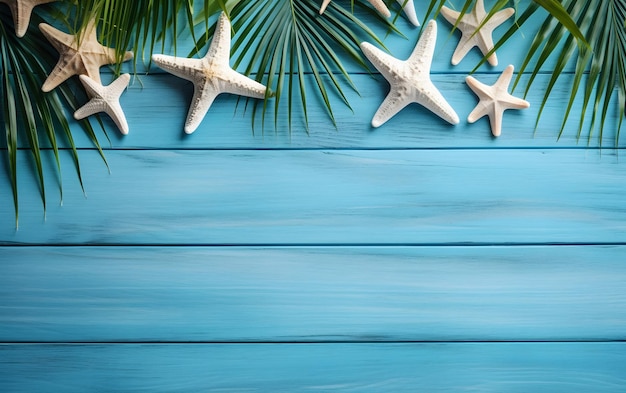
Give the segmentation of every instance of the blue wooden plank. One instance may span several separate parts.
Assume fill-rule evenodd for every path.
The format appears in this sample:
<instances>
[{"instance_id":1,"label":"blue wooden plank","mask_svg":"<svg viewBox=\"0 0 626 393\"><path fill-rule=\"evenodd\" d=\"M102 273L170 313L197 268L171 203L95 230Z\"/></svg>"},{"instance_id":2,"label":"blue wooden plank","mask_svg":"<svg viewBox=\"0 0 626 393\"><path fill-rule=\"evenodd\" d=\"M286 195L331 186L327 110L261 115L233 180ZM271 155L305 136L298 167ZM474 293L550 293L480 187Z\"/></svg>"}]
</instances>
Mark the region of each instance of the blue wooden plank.
<instances>
[{"instance_id":1,"label":"blue wooden plank","mask_svg":"<svg viewBox=\"0 0 626 393\"><path fill-rule=\"evenodd\" d=\"M111 141L110 145L101 132L97 132L105 149L187 149L324 148L442 148L581 147L598 147L599 141L595 136L590 140L577 138L578 118L572 118L561 139L557 139L564 113L563 103L569 98L568 77L556 85L536 131L535 125L548 75L540 75L536 86L527 98L532 107L523 111L513 110L505 112L502 135L497 138L492 137L488 119L484 118L473 124L466 123L466 118L479 101L464 82L465 74L443 74L434 76L433 80L460 116L461 124L452 126L417 104L412 104L379 129L371 128L371 119L388 91L388 83L380 77L373 78L368 75L352 75L361 95L350 91L348 97L355 109L354 113L333 96L333 103L337 124L336 129L320 103L313 97L309 109L309 135L305 130L302 116L299 112L295 114L291 134L287 126L287 108L284 100L276 129L273 120L273 109L263 127L260 116L252 130L251 109L244 110L244 102L237 105L237 96L222 95L216 100L197 131L191 135L184 134L183 126L192 94L192 85L175 77L163 75L138 77L120 99L131 129L129 135L122 136L107 116L103 116ZM615 147L618 111L616 103L615 111L610 111L602 144L606 147ZM76 123L71 122L77 147L90 148L94 146ZM484 83L493 84L498 76L482 74L475 76ZM581 113L581 100L572 108L572 113ZM618 146L626 147L626 141L623 137ZM27 146L28 142L24 140L21 146Z\"/></svg>"},{"instance_id":2,"label":"blue wooden plank","mask_svg":"<svg viewBox=\"0 0 626 393\"><path fill-rule=\"evenodd\" d=\"M86 345L18 345L0 346L0 389L9 393L54 391L73 392L98 391L133 392L297 392L325 391L340 392L444 392L477 391L489 393L556 392L581 393L620 393L626 390L626 349L624 343L586 344L466 344L444 345L407 344L389 345Z\"/></svg>"},{"instance_id":3,"label":"blue wooden plank","mask_svg":"<svg viewBox=\"0 0 626 393\"><path fill-rule=\"evenodd\" d=\"M59 206L55 177L48 176L49 207L44 221L39 193L33 178L20 171L20 229L15 230L13 205L7 202L0 207L0 242L40 244L398 244L623 243L626 239L626 211L622 208L626 190L625 173L617 158L609 152L574 150L405 150L365 151L359 150L321 151L112 151L108 154L112 175L108 174L96 151L81 151L87 198L81 193L69 154L63 156L64 206ZM23 156L18 168L28 168L28 163ZM2 179L4 188L8 188L8 180Z\"/></svg>"},{"instance_id":4,"label":"blue wooden plank","mask_svg":"<svg viewBox=\"0 0 626 393\"><path fill-rule=\"evenodd\" d=\"M545 340L626 340L626 247L373 247L305 248L101 247L0 247L0 342L143 342L147 341L218 342L309 342Z\"/></svg>"}]
</instances>

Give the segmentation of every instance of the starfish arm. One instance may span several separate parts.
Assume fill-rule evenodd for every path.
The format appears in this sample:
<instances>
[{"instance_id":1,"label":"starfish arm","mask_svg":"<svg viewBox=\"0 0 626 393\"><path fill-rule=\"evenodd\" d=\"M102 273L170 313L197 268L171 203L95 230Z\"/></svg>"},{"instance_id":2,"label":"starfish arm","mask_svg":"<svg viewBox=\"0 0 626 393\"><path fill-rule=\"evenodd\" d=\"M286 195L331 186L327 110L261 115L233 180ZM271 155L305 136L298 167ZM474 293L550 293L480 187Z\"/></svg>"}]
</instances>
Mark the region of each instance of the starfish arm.
<instances>
[{"instance_id":1,"label":"starfish arm","mask_svg":"<svg viewBox=\"0 0 626 393\"><path fill-rule=\"evenodd\" d=\"M396 77L393 75L399 71L403 62L384 52L368 42L362 42L360 45L362 51L368 59L381 74L387 79Z\"/></svg>"},{"instance_id":2,"label":"starfish arm","mask_svg":"<svg viewBox=\"0 0 626 393\"><path fill-rule=\"evenodd\" d=\"M503 71L499 77L495 84L500 89L504 91L504 92L508 91L508 87L512 79L513 74L514 70L514 66L512 65L508 65Z\"/></svg>"},{"instance_id":3,"label":"starfish arm","mask_svg":"<svg viewBox=\"0 0 626 393\"><path fill-rule=\"evenodd\" d=\"M212 62L222 65L228 65L230 56L231 26L230 22L224 12L222 12L219 18L211 44L204 59L212 59Z\"/></svg>"},{"instance_id":4,"label":"starfish arm","mask_svg":"<svg viewBox=\"0 0 626 393\"><path fill-rule=\"evenodd\" d=\"M477 18L477 20L481 20L486 14L486 12L484 4L484 0L476 0L476 3L472 11L472 12Z\"/></svg>"},{"instance_id":5,"label":"starfish arm","mask_svg":"<svg viewBox=\"0 0 626 393\"><path fill-rule=\"evenodd\" d=\"M490 30L493 30L504 22L509 18L515 13L515 9L510 7L497 12L490 19L487 23L490 27Z\"/></svg>"},{"instance_id":6,"label":"starfish arm","mask_svg":"<svg viewBox=\"0 0 626 393\"><path fill-rule=\"evenodd\" d=\"M109 115L109 116L123 135L127 135L129 131L129 127L123 110L118 100L114 101L116 102L108 103L104 111Z\"/></svg>"},{"instance_id":7,"label":"starfish arm","mask_svg":"<svg viewBox=\"0 0 626 393\"><path fill-rule=\"evenodd\" d=\"M95 81L86 75L79 75L79 78L87 94L91 98L96 97L103 97L104 93L104 87L99 83Z\"/></svg>"},{"instance_id":8,"label":"starfish arm","mask_svg":"<svg viewBox=\"0 0 626 393\"><path fill-rule=\"evenodd\" d=\"M322 15L327 7L330 3L331 0L323 0L319 11L319 14Z\"/></svg>"},{"instance_id":9,"label":"starfish arm","mask_svg":"<svg viewBox=\"0 0 626 393\"><path fill-rule=\"evenodd\" d=\"M376 112L372 120L371 125L374 127L379 127L385 123L394 116L411 102L406 95L400 94L398 90L392 89L386 97Z\"/></svg>"},{"instance_id":10,"label":"starfish arm","mask_svg":"<svg viewBox=\"0 0 626 393\"><path fill-rule=\"evenodd\" d=\"M443 16L450 24L455 25L460 17L460 13L449 8L445 6L443 6L440 11Z\"/></svg>"},{"instance_id":11,"label":"starfish arm","mask_svg":"<svg viewBox=\"0 0 626 393\"><path fill-rule=\"evenodd\" d=\"M405 14L410 23L411 23L416 27L420 25L419 21L417 17L415 8L413 0L408 0L405 5L405 0L396 0L398 4L403 5L403 11Z\"/></svg>"},{"instance_id":12,"label":"starfish arm","mask_svg":"<svg viewBox=\"0 0 626 393\"><path fill-rule=\"evenodd\" d=\"M233 70L228 68L225 72L228 83L224 84L223 92L261 99L265 97L266 91L266 87L260 83Z\"/></svg>"},{"instance_id":13,"label":"starfish arm","mask_svg":"<svg viewBox=\"0 0 626 393\"><path fill-rule=\"evenodd\" d=\"M57 52L62 53L66 48L76 44L74 36L63 32L46 23L40 23L39 26L40 31L42 32L44 36L57 51Z\"/></svg>"},{"instance_id":14,"label":"starfish arm","mask_svg":"<svg viewBox=\"0 0 626 393\"><path fill-rule=\"evenodd\" d=\"M452 65L458 65L462 60L469 52L475 45L471 41L467 35L467 34L463 33L455 50L452 57L451 62Z\"/></svg>"},{"instance_id":15,"label":"starfish arm","mask_svg":"<svg viewBox=\"0 0 626 393\"><path fill-rule=\"evenodd\" d=\"M466 76L466 83L475 94L481 98L484 96L492 97L492 87L484 84L475 78L471 76Z\"/></svg>"},{"instance_id":16,"label":"starfish arm","mask_svg":"<svg viewBox=\"0 0 626 393\"><path fill-rule=\"evenodd\" d=\"M475 44L480 50L483 55L487 55L494 47L493 39L490 31L485 31L481 29L475 34L473 39ZM493 66L497 66L498 64L496 53L494 51L487 59L488 63Z\"/></svg>"},{"instance_id":17,"label":"starfish arm","mask_svg":"<svg viewBox=\"0 0 626 393\"><path fill-rule=\"evenodd\" d=\"M42 91L47 92L51 91L65 81L77 73L73 70L75 65L77 69L83 69L77 64L76 57L68 62L64 58L60 58L59 61L55 67L50 73L44 82L42 86ZM99 81L99 73L97 77Z\"/></svg>"},{"instance_id":18,"label":"starfish arm","mask_svg":"<svg viewBox=\"0 0 626 393\"><path fill-rule=\"evenodd\" d=\"M387 18L389 18L391 15L390 11L382 0L369 0L369 1L380 14Z\"/></svg>"},{"instance_id":19,"label":"starfish arm","mask_svg":"<svg viewBox=\"0 0 626 393\"><path fill-rule=\"evenodd\" d=\"M525 109L530 107L530 103L527 101L511 95L507 93L506 98L503 99L501 103L505 109Z\"/></svg>"},{"instance_id":20,"label":"starfish arm","mask_svg":"<svg viewBox=\"0 0 626 393\"><path fill-rule=\"evenodd\" d=\"M459 119L458 115L436 87L429 80L423 82L424 86L422 91L419 91L415 101L434 113L441 118L452 124L459 124Z\"/></svg>"},{"instance_id":21,"label":"starfish arm","mask_svg":"<svg viewBox=\"0 0 626 393\"><path fill-rule=\"evenodd\" d=\"M130 81L130 74L126 73L121 75L110 84L107 88L111 95L119 97L123 92L127 88Z\"/></svg>"},{"instance_id":22,"label":"starfish arm","mask_svg":"<svg viewBox=\"0 0 626 393\"><path fill-rule=\"evenodd\" d=\"M25 4L19 1L16 1L17 6L13 16L16 35L21 38L26 34L29 24L34 4Z\"/></svg>"},{"instance_id":23,"label":"starfish arm","mask_svg":"<svg viewBox=\"0 0 626 393\"><path fill-rule=\"evenodd\" d=\"M417 62L421 63L421 71L427 74L429 73L434 53L436 43L437 31L437 25L434 20L430 20L427 24L414 49L407 61L409 63L413 63Z\"/></svg>"},{"instance_id":24,"label":"starfish arm","mask_svg":"<svg viewBox=\"0 0 626 393\"><path fill-rule=\"evenodd\" d=\"M204 83L196 84L194 88L194 94L190 106L185 124L184 131L185 133L190 134L194 132L202 121L216 97L221 93L209 80Z\"/></svg>"},{"instance_id":25,"label":"starfish arm","mask_svg":"<svg viewBox=\"0 0 626 393\"><path fill-rule=\"evenodd\" d=\"M494 108L493 112L489 114L490 124L493 136L497 137L501 135L502 121L504 109L497 104L494 104Z\"/></svg>"},{"instance_id":26,"label":"starfish arm","mask_svg":"<svg viewBox=\"0 0 626 393\"><path fill-rule=\"evenodd\" d=\"M479 101L475 108L472 111L468 116L467 120L469 123L473 123L477 121L479 119L489 114L490 110L490 105L489 105L484 101Z\"/></svg>"},{"instance_id":27,"label":"starfish arm","mask_svg":"<svg viewBox=\"0 0 626 393\"><path fill-rule=\"evenodd\" d=\"M159 54L154 54L152 57L152 61L164 70L178 77L194 82L197 74L202 73L203 65L201 59L196 59L177 57Z\"/></svg>"},{"instance_id":28,"label":"starfish arm","mask_svg":"<svg viewBox=\"0 0 626 393\"><path fill-rule=\"evenodd\" d=\"M97 113L104 112L106 109L106 104L104 100L100 98L91 98L86 104L81 107L74 113L74 117L76 120L80 120Z\"/></svg>"}]
</instances>

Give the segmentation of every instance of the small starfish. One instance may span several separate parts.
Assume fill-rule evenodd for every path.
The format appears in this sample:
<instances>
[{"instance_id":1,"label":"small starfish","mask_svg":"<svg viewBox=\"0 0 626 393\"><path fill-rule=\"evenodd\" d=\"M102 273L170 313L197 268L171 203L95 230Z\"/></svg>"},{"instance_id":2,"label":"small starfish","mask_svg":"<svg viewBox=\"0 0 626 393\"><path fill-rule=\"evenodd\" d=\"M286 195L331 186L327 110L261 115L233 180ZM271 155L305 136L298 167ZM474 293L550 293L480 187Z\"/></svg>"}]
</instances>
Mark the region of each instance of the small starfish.
<instances>
[{"instance_id":1,"label":"small starfish","mask_svg":"<svg viewBox=\"0 0 626 393\"><path fill-rule=\"evenodd\" d=\"M388 19L391 15L390 11L382 0L368 0L371 5L382 15ZM329 4L330 4L331 0L323 0L319 12L320 15L322 15ZM398 1L402 1L404 0L400 0Z\"/></svg>"},{"instance_id":2,"label":"small starfish","mask_svg":"<svg viewBox=\"0 0 626 393\"><path fill-rule=\"evenodd\" d=\"M410 103L415 102L420 104L451 124L459 124L459 117L431 81L430 76L430 71L437 35L437 26L435 21L431 20L427 25L422 35L419 39L410 57L405 61L398 60L370 44L365 42L361 43L361 48L365 55L389 82L391 86L391 90L377 111L372 121L372 127L379 127Z\"/></svg>"},{"instance_id":3,"label":"small starfish","mask_svg":"<svg viewBox=\"0 0 626 393\"><path fill-rule=\"evenodd\" d=\"M453 25L458 22L458 27L461 31L462 35L451 60L451 64L457 65L474 46L478 46L484 56L494 48L492 34L495 29L515 13L514 8L507 8L497 12L481 27L480 26L487 16L485 9L483 0L477 0L475 5L471 12L466 13L459 21L460 13L452 10L445 6L441 8L441 13L447 21ZM494 52L487 59L490 65L495 66L498 64L497 56Z\"/></svg>"},{"instance_id":4,"label":"small starfish","mask_svg":"<svg viewBox=\"0 0 626 393\"><path fill-rule=\"evenodd\" d=\"M58 0L0 0L0 3L4 3L8 5L12 14L17 37L23 37L26 33L30 22L30 18L34 7L43 4L53 2Z\"/></svg>"},{"instance_id":5,"label":"small starfish","mask_svg":"<svg viewBox=\"0 0 626 393\"><path fill-rule=\"evenodd\" d=\"M77 75L85 74L95 81L100 82L99 68L103 65L115 63L117 60L114 49L103 46L97 41L96 26L96 20L91 20L84 30L79 39L74 35L67 34L47 24L42 23L38 26L44 35L60 54L59 60L42 86L42 90L46 92L50 91L72 76ZM125 61L131 59L133 56L132 52L126 52L123 59Z\"/></svg>"},{"instance_id":6,"label":"small starfish","mask_svg":"<svg viewBox=\"0 0 626 393\"><path fill-rule=\"evenodd\" d=\"M78 120L97 113L104 112L108 114L117 126L121 133L125 135L130 131L123 111L119 102L119 98L128 85L130 80L130 74L126 73L121 75L108 86L103 86L100 82L96 82L84 74L79 76L81 82L85 88L90 99L87 103L77 110L74 114L74 118Z\"/></svg>"},{"instance_id":7,"label":"small starfish","mask_svg":"<svg viewBox=\"0 0 626 393\"><path fill-rule=\"evenodd\" d=\"M494 85L489 86L482 83L470 76L466 77L466 82L468 85L479 98L480 101L468 117L468 122L473 123L480 118L486 115L489 116L492 133L495 137L501 136L501 131L503 112L507 109L525 109L530 106L529 102L513 96L508 93L508 89L513 73L514 69L513 65L509 65L502 73Z\"/></svg>"},{"instance_id":8,"label":"small starfish","mask_svg":"<svg viewBox=\"0 0 626 393\"><path fill-rule=\"evenodd\" d=\"M205 57L201 59L185 58L155 54L151 58L159 67L178 77L191 81L194 85L194 94L185 124L184 130L188 135L196 130L216 97L222 93L231 93L260 99L265 98L266 90L265 86L233 70L229 65L231 30L231 24L224 12L220 17L209 49Z\"/></svg>"}]
</instances>

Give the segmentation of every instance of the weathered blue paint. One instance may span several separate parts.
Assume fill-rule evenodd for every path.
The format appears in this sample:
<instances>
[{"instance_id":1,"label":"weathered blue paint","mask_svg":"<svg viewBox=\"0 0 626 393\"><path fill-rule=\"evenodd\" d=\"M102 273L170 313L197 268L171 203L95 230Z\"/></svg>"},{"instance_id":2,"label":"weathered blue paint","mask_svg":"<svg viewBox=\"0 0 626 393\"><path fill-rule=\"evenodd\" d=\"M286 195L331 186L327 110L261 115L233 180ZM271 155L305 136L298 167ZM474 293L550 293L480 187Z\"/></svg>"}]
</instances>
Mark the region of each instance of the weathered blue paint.
<instances>
[{"instance_id":1,"label":"weathered blue paint","mask_svg":"<svg viewBox=\"0 0 626 393\"><path fill-rule=\"evenodd\" d=\"M383 127L373 130L368 122L389 89L385 80L348 68L360 94L348 92L354 114L334 98L337 129L318 106L310 106L308 136L299 115L290 134L283 114L276 130L270 122L251 131L249 115L233 114L237 98L219 96L197 132L187 137L181 132L191 94L191 84L167 74L140 76L121 99L132 131L124 138L110 128L111 143L105 147L111 173L74 123L87 197L81 192L69 152L62 151L63 207L60 203L56 174L46 170L48 209L44 219L37 184L31 176L27 150L20 157L20 228L16 231L10 194L5 191L0 209L0 384L1 392L92 391L185 391L542 392L622 392L626 390L626 263L626 171L614 144L617 111L611 113L602 143L576 139L576 124L569 124L559 142L556 138L568 93L567 76L556 86L535 134L535 120L543 92L539 87L529 92L530 110L506 112L502 137L492 138L486 118L470 126L463 121L477 101L463 80L480 58L475 50L455 69L448 64L458 35L441 22L432 79L459 114L463 122L454 128L416 105L409 106ZM499 52L500 66L481 68L476 78L490 84L507 64L519 65L532 34L527 30ZM388 48L399 58L409 55L419 32L399 22L408 39L387 37ZM10 189L6 176L0 178L0 190ZM539 74L536 86L543 86L549 76ZM43 163L55 166L50 154Z\"/></svg>"},{"instance_id":2,"label":"weathered blue paint","mask_svg":"<svg viewBox=\"0 0 626 393\"><path fill-rule=\"evenodd\" d=\"M0 277L0 294L5 308L0 316L0 342L25 341L50 342L128 342L155 341L235 342L428 341L522 340L527 341L626 340L626 306L626 246L498 247L75 247L2 247L3 273Z\"/></svg>"}]
</instances>

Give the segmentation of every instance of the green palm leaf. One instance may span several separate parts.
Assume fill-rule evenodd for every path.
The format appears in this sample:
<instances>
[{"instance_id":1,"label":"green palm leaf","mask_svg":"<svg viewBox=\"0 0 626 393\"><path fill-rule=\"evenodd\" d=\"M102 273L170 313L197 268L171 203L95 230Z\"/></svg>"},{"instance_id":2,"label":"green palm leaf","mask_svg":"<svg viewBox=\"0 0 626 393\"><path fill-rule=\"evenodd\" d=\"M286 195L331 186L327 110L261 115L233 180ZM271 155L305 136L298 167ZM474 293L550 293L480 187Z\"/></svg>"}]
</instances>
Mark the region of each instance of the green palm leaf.
<instances>
[{"instance_id":1,"label":"green palm leaf","mask_svg":"<svg viewBox=\"0 0 626 393\"><path fill-rule=\"evenodd\" d=\"M590 143L597 128L597 139L602 143L606 121L615 91L618 96L618 125L615 137L615 144L617 145L624 114L624 94L626 87L626 70L624 63L626 52L626 29L624 23L626 19L626 0L591 0L584 2L572 0L564 0L563 5L580 28L591 49L581 48L572 37L570 32L554 21L552 15L546 18L520 71L524 71L533 59L538 61L531 71L532 77L540 72L541 67L550 56L556 56L556 63L542 101L541 110L545 106L553 86L560 80L561 72L570 61L575 61L575 70L571 85L571 92L559 133L559 138L564 131L579 90L583 89L582 100L582 109L578 122L578 138L583 135L585 120L588 114L588 110L592 110L591 122L587 129L587 138ZM528 91L532 83L532 78L526 89Z\"/></svg>"}]
</instances>

